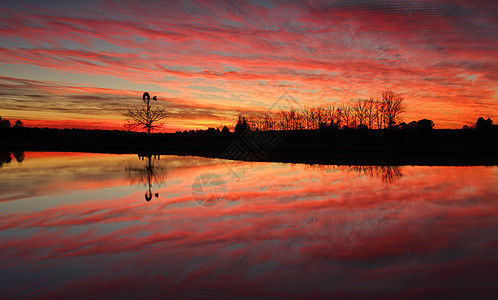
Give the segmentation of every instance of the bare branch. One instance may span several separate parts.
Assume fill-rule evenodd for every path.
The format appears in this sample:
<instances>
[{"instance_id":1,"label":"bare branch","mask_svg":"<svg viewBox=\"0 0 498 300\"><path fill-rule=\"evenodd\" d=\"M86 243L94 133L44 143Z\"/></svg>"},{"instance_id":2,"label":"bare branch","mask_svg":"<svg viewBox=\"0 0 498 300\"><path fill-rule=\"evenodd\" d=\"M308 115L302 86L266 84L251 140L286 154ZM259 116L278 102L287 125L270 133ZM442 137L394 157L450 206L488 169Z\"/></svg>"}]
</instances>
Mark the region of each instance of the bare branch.
<instances>
[{"instance_id":1,"label":"bare branch","mask_svg":"<svg viewBox=\"0 0 498 300\"><path fill-rule=\"evenodd\" d=\"M159 127L167 116L166 109L158 107L151 108L146 101L146 107L135 107L128 110L124 115L127 119L127 128L132 129L140 127L150 133L152 129Z\"/></svg>"}]
</instances>

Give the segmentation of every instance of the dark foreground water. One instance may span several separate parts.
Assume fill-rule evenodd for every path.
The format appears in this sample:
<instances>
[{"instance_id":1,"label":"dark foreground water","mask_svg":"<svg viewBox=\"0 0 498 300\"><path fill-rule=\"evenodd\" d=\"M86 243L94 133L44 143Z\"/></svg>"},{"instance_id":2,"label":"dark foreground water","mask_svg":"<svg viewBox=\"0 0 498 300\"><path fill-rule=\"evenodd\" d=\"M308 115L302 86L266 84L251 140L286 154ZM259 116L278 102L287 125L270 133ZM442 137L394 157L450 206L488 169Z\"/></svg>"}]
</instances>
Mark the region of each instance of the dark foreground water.
<instances>
[{"instance_id":1,"label":"dark foreground water","mask_svg":"<svg viewBox=\"0 0 498 300\"><path fill-rule=\"evenodd\" d=\"M382 299L430 298L437 299L491 299L498 296L498 167L429 167L419 166L383 167L367 166L362 167L238 162L196 157L161 156L140 158L136 156L70 153L14 153L10 160L3 153L0 172L0 298L69 299L169 299L226 298L249 299L321 299L375 298Z\"/></svg>"}]
</instances>

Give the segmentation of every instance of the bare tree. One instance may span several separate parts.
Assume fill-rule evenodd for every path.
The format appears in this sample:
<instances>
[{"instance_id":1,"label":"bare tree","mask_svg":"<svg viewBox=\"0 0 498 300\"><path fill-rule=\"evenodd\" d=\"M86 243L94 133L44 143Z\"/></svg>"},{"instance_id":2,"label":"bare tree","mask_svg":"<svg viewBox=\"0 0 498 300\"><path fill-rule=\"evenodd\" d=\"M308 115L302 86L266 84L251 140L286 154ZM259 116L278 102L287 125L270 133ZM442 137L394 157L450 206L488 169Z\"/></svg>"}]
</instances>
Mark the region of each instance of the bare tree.
<instances>
[{"instance_id":1,"label":"bare tree","mask_svg":"<svg viewBox=\"0 0 498 300\"><path fill-rule=\"evenodd\" d=\"M281 111L274 113L268 113L264 115L257 115L247 120L252 129L269 130L313 130L330 128L334 128L338 129L343 128L367 128L372 129L395 128L400 119L400 115L405 111L404 100L402 96L391 91L384 91L380 100L374 98L349 100L336 107L329 105L321 105L299 109L291 109L288 111Z\"/></svg>"},{"instance_id":2,"label":"bare tree","mask_svg":"<svg viewBox=\"0 0 498 300\"><path fill-rule=\"evenodd\" d=\"M142 127L145 131L146 129L149 135L153 129L158 127L167 116L166 112L164 108L158 107L151 108L150 103L150 95L146 91L143 95L143 100L146 105L145 107L136 107L128 110L124 115L128 118L128 122L127 127L131 129L138 127ZM158 100L154 95L153 100Z\"/></svg>"},{"instance_id":3,"label":"bare tree","mask_svg":"<svg viewBox=\"0 0 498 300\"><path fill-rule=\"evenodd\" d=\"M342 122L344 123L346 127L350 128L352 124L353 118L354 117L351 105L348 103L349 104L344 104L340 105L338 109L338 113Z\"/></svg>"},{"instance_id":4,"label":"bare tree","mask_svg":"<svg viewBox=\"0 0 498 300\"><path fill-rule=\"evenodd\" d=\"M279 114L279 121L280 129L283 130L289 130L289 120L290 120L289 116L289 112L285 111L280 111Z\"/></svg>"},{"instance_id":5,"label":"bare tree","mask_svg":"<svg viewBox=\"0 0 498 300\"><path fill-rule=\"evenodd\" d=\"M354 114L356 119L358 122L357 126L364 126L367 121L368 101L369 100L363 99L357 99L354 104L353 109Z\"/></svg>"},{"instance_id":6,"label":"bare tree","mask_svg":"<svg viewBox=\"0 0 498 300\"><path fill-rule=\"evenodd\" d=\"M308 117L310 125L309 129L313 129L313 130L318 128L317 120L317 116L316 107L311 107L309 108L308 109Z\"/></svg>"},{"instance_id":7,"label":"bare tree","mask_svg":"<svg viewBox=\"0 0 498 300\"><path fill-rule=\"evenodd\" d=\"M384 118L384 114L382 112L382 102L377 100L377 101L374 102L375 109L374 110L374 118L377 124L377 129L382 129L383 127L384 121L383 123Z\"/></svg>"},{"instance_id":8,"label":"bare tree","mask_svg":"<svg viewBox=\"0 0 498 300\"><path fill-rule=\"evenodd\" d=\"M404 101L403 103L404 98L400 95L393 92L394 91L387 90L382 93L382 111L386 119L387 127L389 128L393 128L399 120L400 114L405 111Z\"/></svg>"},{"instance_id":9,"label":"bare tree","mask_svg":"<svg viewBox=\"0 0 498 300\"><path fill-rule=\"evenodd\" d=\"M258 116L251 115L247 117L243 117L245 118L249 128L250 128L253 130L261 130L262 128L262 121L260 117Z\"/></svg>"},{"instance_id":10,"label":"bare tree","mask_svg":"<svg viewBox=\"0 0 498 300\"><path fill-rule=\"evenodd\" d=\"M321 106L317 106L315 109L316 118L318 130L324 127L325 124L326 126L326 114L325 107Z\"/></svg>"},{"instance_id":11,"label":"bare tree","mask_svg":"<svg viewBox=\"0 0 498 300\"><path fill-rule=\"evenodd\" d=\"M263 122L263 129L266 130L275 130L275 124L276 122L274 117L269 113L265 114Z\"/></svg>"},{"instance_id":12,"label":"bare tree","mask_svg":"<svg viewBox=\"0 0 498 300\"><path fill-rule=\"evenodd\" d=\"M335 109L335 107L331 105L326 105L325 108L325 125L331 127L334 121Z\"/></svg>"},{"instance_id":13,"label":"bare tree","mask_svg":"<svg viewBox=\"0 0 498 300\"><path fill-rule=\"evenodd\" d=\"M365 105L366 103L365 110L365 114L367 125L369 129L373 129L375 120L376 118L376 102L374 98L373 97L369 97L371 98L365 100Z\"/></svg>"},{"instance_id":14,"label":"bare tree","mask_svg":"<svg viewBox=\"0 0 498 300\"><path fill-rule=\"evenodd\" d=\"M289 127L291 130L295 130L297 129L296 122L296 113L295 109L291 108L291 109L288 114L289 119Z\"/></svg>"}]
</instances>

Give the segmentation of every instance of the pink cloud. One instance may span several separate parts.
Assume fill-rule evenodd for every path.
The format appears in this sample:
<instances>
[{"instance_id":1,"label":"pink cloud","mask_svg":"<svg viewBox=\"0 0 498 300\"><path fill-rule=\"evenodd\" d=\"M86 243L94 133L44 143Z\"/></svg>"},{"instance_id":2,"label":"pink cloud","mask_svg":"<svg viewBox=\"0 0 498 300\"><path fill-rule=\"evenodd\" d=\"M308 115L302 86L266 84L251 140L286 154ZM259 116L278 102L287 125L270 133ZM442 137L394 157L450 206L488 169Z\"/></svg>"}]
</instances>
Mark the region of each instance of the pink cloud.
<instances>
[{"instance_id":1,"label":"pink cloud","mask_svg":"<svg viewBox=\"0 0 498 300\"><path fill-rule=\"evenodd\" d=\"M38 297L59 297L63 295L112 295L116 287L136 282L127 287L135 292L146 283L152 296L167 291L196 293L198 286L210 285L221 295L235 295L248 292L255 297L266 295L281 297L304 294L311 290L319 297L335 296L354 297L367 292L375 297L392 297L390 287L397 287L407 298L416 298L424 291L447 293L446 285L466 282L469 286L455 289L456 294L489 291L494 257L497 207L494 201L497 192L492 183L497 171L491 167L401 167L403 176L389 184L346 167L253 163L240 181L231 180L222 161L200 158L165 156L158 162L167 168L167 184L157 189L161 197L145 203L141 189L106 199L97 197L81 201L74 201L67 192L87 188L104 195L109 187L127 188L130 184L118 168L130 163L141 164L135 156L106 156L89 154L82 156L49 156L45 162L45 180L39 190L51 196L69 195L64 203L33 212L2 213L2 232L18 232L14 235L0 235L3 268L27 272L36 277L46 270L73 265L88 266L89 271L81 267L62 279L51 273L44 277L46 290L30 287L25 290ZM207 172L218 174L225 179L227 190L225 202L220 207L204 208L193 204L190 190L194 177ZM58 170L68 164L81 180L76 186L70 180L62 189L52 192L51 182L57 182ZM43 158L31 158L39 161L30 169L30 153L27 160L10 174L27 178L26 172L20 172L25 166L31 174ZM101 179L102 169L117 171ZM111 158L106 165L101 163L102 158ZM2 291L16 290L15 285ZM101 166L92 170L91 165ZM23 183L28 188L34 185Z\"/></svg>"},{"instance_id":2,"label":"pink cloud","mask_svg":"<svg viewBox=\"0 0 498 300\"><path fill-rule=\"evenodd\" d=\"M200 0L186 3L146 4L104 2L89 14L76 11L62 12L52 11L42 7L27 8L22 12L6 11L7 23L1 30L3 36L11 41L22 40L30 47L3 46L1 62L19 65L34 65L58 71L120 78L136 84L152 84L175 91L164 93L163 98L176 98L201 103L214 110L237 105L238 111L231 112L231 119L241 111L264 110L283 93L282 84L291 89L302 103L310 106L316 99L311 91L326 90L325 99L341 101L359 97L377 96L385 88L393 89L405 95L408 105L407 120L426 117L434 120L438 128L461 127L462 121L471 122L483 114L492 117L496 115L496 71L494 40L495 19L489 14L495 4L477 5L461 1L450 4L421 2L417 3L359 2L348 5L333 1L326 3L267 3L271 7L243 2L207 4ZM198 92L187 87L202 84L219 92ZM184 121L177 122L178 126L196 127ZM101 47L102 40L109 46ZM233 95L243 96L233 100Z\"/></svg>"}]
</instances>

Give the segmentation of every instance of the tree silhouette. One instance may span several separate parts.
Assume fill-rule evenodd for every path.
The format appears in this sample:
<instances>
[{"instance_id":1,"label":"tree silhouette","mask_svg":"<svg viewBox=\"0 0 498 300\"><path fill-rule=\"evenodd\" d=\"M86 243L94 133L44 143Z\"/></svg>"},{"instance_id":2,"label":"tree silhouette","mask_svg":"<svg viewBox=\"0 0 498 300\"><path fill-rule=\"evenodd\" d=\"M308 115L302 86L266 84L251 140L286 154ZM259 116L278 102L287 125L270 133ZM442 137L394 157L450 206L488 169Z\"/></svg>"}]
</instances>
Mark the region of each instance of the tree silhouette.
<instances>
[{"instance_id":1,"label":"tree silhouette","mask_svg":"<svg viewBox=\"0 0 498 300\"><path fill-rule=\"evenodd\" d=\"M400 95L393 92L394 91L387 90L382 93L382 99L381 103L382 111L385 116L388 129L389 128L394 128L398 120L401 113L405 111L404 98Z\"/></svg>"},{"instance_id":2,"label":"tree silhouette","mask_svg":"<svg viewBox=\"0 0 498 300\"><path fill-rule=\"evenodd\" d=\"M404 122L403 122L397 125L396 128L406 130L432 130L435 125L433 121L428 119L422 119L418 121L413 121L408 124Z\"/></svg>"},{"instance_id":3,"label":"tree silhouette","mask_svg":"<svg viewBox=\"0 0 498 300\"><path fill-rule=\"evenodd\" d=\"M230 131L227 126L223 126L222 131L221 129L221 133L225 134L229 134L230 132Z\"/></svg>"},{"instance_id":4,"label":"tree silhouette","mask_svg":"<svg viewBox=\"0 0 498 300\"><path fill-rule=\"evenodd\" d=\"M16 122L15 120L15 123L13 127L16 128L20 128L24 127L23 122L21 120L17 120Z\"/></svg>"},{"instance_id":5,"label":"tree silhouette","mask_svg":"<svg viewBox=\"0 0 498 300\"><path fill-rule=\"evenodd\" d=\"M477 121L476 120L475 129L481 130L484 129L488 129L493 127L493 121L489 118L485 120L483 117L479 117Z\"/></svg>"},{"instance_id":6,"label":"tree silhouette","mask_svg":"<svg viewBox=\"0 0 498 300\"><path fill-rule=\"evenodd\" d=\"M124 114L128 119L128 123L127 127L131 129L138 127L141 127L146 130L149 135L153 129L159 126L162 122L167 116L166 112L164 108L158 107L151 108L150 103L150 97L149 93L145 92L142 98L145 104L145 107L136 107L128 110L128 112ZM153 100L158 100L154 95Z\"/></svg>"},{"instance_id":7,"label":"tree silhouette","mask_svg":"<svg viewBox=\"0 0 498 300\"><path fill-rule=\"evenodd\" d=\"M263 115L258 115L247 118L240 116L237 123L240 128L255 130L316 130L345 129L369 129L400 128L408 129L408 125L404 123L399 125L395 125L400 121L400 115L405 111L404 100L400 95L390 91L385 91L382 95L381 99L377 100L373 97L366 99L360 99L348 100L337 106L327 105L321 105L310 107L305 107L298 109L293 108L287 111L282 110L272 113L269 112ZM242 123L246 119L247 127Z\"/></svg>"},{"instance_id":8,"label":"tree silhouette","mask_svg":"<svg viewBox=\"0 0 498 300\"><path fill-rule=\"evenodd\" d=\"M262 124L263 122L263 130L274 130L275 128L275 123L276 123L272 115L268 113L266 114L265 114L264 118Z\"/></svg>"},{"instance_id":9,"label":"tree silhouette","mask_svg":"<svg viewBox=\"0 0 498 300\"><path fill-rule=\"evenodd\" d=\"M10 121L6 119L2 119L2 117L0 117L0 128L10 128L11 126L11 125Z\"/></svg>"},{"instance_id":10,"label":"tree silhouette","mask_svg":"<svg viewBox=\"0 0 498 300\"><path fill-rule=\"evenodd\" d=\"M426 119L422 119L418 121L417 121L416 125L416 129L423 130L432 130L435 125L433 121L431 120Z\"/></svg>"},{"instance_id":11,"label":"tree silhouette","mask_svg":"<svg viewBox=\"0 0 498 300\"><path fill-rule=\"evenodd\" d=\"M244 131L249 129L250 127L247 122L246 118L239 115L237 125L236 123L235 129L235 133L240 133L244 132Z\"/></svg>"}]
</instances>

